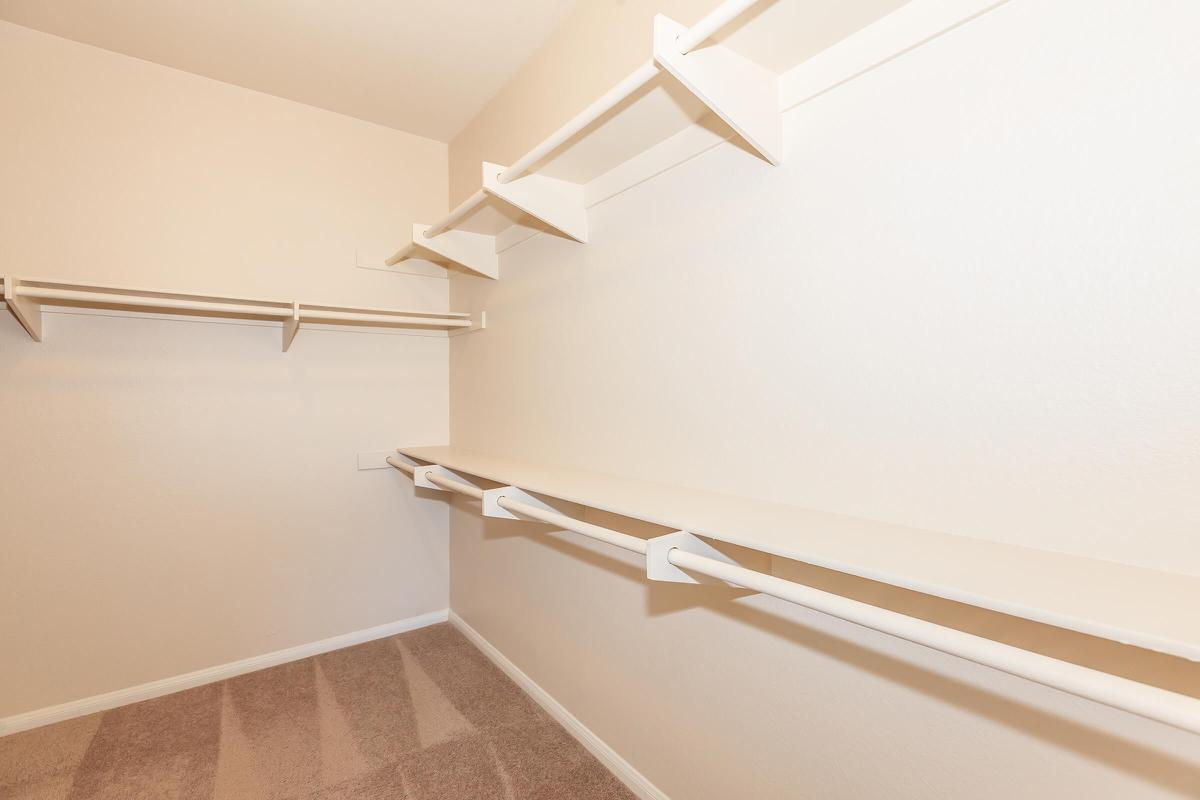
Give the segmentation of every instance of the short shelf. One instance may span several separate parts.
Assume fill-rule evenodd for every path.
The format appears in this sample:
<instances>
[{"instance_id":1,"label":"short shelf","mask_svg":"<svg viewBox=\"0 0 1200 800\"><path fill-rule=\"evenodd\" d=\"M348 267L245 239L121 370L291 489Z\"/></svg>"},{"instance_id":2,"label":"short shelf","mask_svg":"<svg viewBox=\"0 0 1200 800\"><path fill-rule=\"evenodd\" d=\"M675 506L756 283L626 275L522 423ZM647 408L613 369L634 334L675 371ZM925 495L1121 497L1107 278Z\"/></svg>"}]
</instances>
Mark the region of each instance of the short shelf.
<instances>
[{"instance_id":1,"label":"short shelf","mask_svg":"<svg viewBox=\"0 0 1200 800\"><path fill-rule=\"evenodd\" d=\"M121 309L145 312L260 320L281 320L284 352L288 351L302 322L446 331L453 333L481 330L485 324L482 312L476 315L458 312L390 309L308 303L289 300L254 299L40 279L7 276L2 279L3 297L11 313L35 341L42 341L41 309L46 306Z\"/></svg>"}]
</instances>

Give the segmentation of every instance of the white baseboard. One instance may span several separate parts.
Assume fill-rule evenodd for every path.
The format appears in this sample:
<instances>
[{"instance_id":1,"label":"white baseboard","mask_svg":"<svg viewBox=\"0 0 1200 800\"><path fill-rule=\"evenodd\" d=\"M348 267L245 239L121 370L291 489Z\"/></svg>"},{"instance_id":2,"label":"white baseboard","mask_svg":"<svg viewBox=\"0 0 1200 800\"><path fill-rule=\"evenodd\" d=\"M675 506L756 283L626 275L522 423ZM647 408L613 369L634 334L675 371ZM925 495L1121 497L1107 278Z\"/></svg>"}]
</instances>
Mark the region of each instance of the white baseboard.
<instances>
[{"instance_id":1,"label":"white baseboard","mask_svg":"<svg viewBox=\"0 0 1200 800\"><path fill-rule=\"evenodd\" d=\"M449 616L450 622L457 628L480 650L528 694L552 717L558 722L638 797L642 800L669 800L668 796L643 775L543 689L478 632L451 610Z\"/></svg>"},{"instance_id":2,"label":"white baseboard","mask_svg":"<svg viewBox=\"0 0 1200 800\"><path fill-rule=\"evenodd\" d=\"M223 680L243 674L320 654L446 621L449 615L448 608L437 611L253 657L78 700L0 719L0 736L6 735L98 712Z\"/></svg>"}]
</instances>

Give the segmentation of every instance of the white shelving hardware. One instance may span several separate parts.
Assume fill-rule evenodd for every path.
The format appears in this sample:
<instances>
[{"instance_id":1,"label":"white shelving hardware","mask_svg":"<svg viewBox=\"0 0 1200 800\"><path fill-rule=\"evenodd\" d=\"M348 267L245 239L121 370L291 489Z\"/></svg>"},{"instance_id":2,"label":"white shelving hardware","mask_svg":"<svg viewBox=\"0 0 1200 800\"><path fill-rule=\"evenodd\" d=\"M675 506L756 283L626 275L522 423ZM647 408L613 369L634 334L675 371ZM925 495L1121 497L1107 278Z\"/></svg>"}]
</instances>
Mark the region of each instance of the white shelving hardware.
<instances>
[{"instance_id":1,"label":"white shelving hardware","mask_svg":"<svg viewBox=\"0 0 1200 800\"><path fill-rule=\"evenodd\" d=\"M581 244L587 241L587 214L583 185L529 172L663 72L667 72L730 127L771 164L779 164L782 157L782 120L779 108L778 76L721 45L700 46L712 35L761 0L726 0L690 29L660 14L654 19L652 58L507 168L484 162L482 188L434 224L413 226L412 241L385 261L391 267L409 258L423 258L443 265L456 264L480 276L496 279L499 273L496 235L455 229L492 198Z\"/></svg>"},{"instance_id":2,"label":"white shelving hardware","mask_svg":"<svg viewBox=\"0 0 1200 800\"><path fill-rule=\"evenodd\" d=\"M645 556L648 579L675 582L702 582L697 576L766 594L1048 686L1189 731L1200 733L1200 699L883 608L772 575L750 565L749 555L740 564L705 541L725 542L765 554L798 561L986 609L1194 661L1200 661L1200 618L1193 612L1200 597L1200 578L821 512L788 505L504 458L450 447L402 448L386 461L424 488L459 493L480 501L483 516L540 521ZM675 532L649 540L580 520L554 507L565 502L667 527Z\"/></svg>"},{"instance_id":3,"label":"white shelving hardware","mask_svg":"<svg viewBox=\"0 0 1200 800\"><path fill-rule=\"evenodd\" d=\"M10 312L35 341L42 341L42 309L47 306L112 309L237 319L268 320L276 319L282 322L282 351L288 352L303 322L440 331L453 335L481 330L486 327L486 313L437 312L345 306L278 300L238 298L138 288L108 286L67 281L15 277L10 275L2 278L3 298Z\"/></svg>"}]
</instances>

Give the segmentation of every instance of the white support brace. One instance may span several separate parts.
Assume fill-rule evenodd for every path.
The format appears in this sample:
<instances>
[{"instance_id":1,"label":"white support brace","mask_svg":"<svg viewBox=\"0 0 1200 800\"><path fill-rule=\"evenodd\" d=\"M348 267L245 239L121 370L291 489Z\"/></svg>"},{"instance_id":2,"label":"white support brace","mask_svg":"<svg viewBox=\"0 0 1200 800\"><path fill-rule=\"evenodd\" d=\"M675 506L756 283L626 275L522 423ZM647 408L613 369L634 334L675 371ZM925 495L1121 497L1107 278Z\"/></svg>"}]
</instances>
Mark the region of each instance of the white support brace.
<instances>
[{"instance_id":1,"label":"white support brace","mask_svg":"<svg viewBox=\"0 0 1200 800\"><path fill-rule=\"evenodd\" d=\"M684 26L660 14L654 18L654 57L656 62L723 120L770 163L777 165L782 161L782 117L779 111L778 78L776 74L723 46L712 45L695 49L685 55L680 53L676 40L688 30Z\"/></svg>"},{"instance_id":2,"label":"white support brace","mask_svg":"<svg viewBox=\"0 0 1200 800\"><path fill-rule=\"evenodd\" d=\"M462 266L482 276L494 279L499 277L499 257L495 250L495 236L459 230L450 230L428 239L423 235L429 226L414 223L412 235L413 246L418 250L428 251L434 257L427 259L439 263L451 262Z\"/></svg>"},{"instance_id":3,"label":"white support brace","mask_svg":"<svg viewBox=\"0 0 1200 800\"><path fill-rule=\"evenodd\" d=\"M584 202L584 191L581 185L536 174L528 174L506 183L501 183L497 177L508 168L493 163L483 162L483 188L486 193L499 199L536 218L546 225L579 242L586 243L588 234L588 217Z\"/></svg>"},{"instance_id":4,"label":"white support brace","mask_svg":"<svg viewBox=\"0 0 1200 800\"><path fill-rule=\"evenodd\" d=\"M16 289L20 284L20 280L12 276L4 276L4 291L5 301L9 310L35 342L42 342L42 323L41 302L35 299L19 297Z\"/></svg>"},{"instance_id":5,"label":"white support brace","mask_svg":"<svg viewBox=\"0 0 1200 800\"><path fill-rule=\"evenodd\" d=\"M300 309L298 301L293 303L292 315L283 321L282 332L282 340L283 352L288 352L297 334L300 322Z\"/></svg>"},{"instance_id":6,"label":"white support brace","mask_svg":"<svg viewBox=\"0 0 1200 800\"><path fill-rule=\"evenodd\" d=\"M694 584L705 583L725 583L714 579L698 578L686 572L668 561L667 554L672 549L678 549L686 552L720 561L735 566L741 566L736 561L692 533L685 531L678 531L647 540L646 562L648 579L659 581Z\"/></svg>"},{"instance_id":7,"label":"white support brace","mask_svg":"<svg viewBox=\"0 0 1200 800\"><path fill-rule=\"evenodd\" d=\"M517 520L528 519L500 506L497 502L499 498L503 497L536 507L545 511L558 514L559 510L519 488L512 486L504 486L484 491L482 501L482 512L483 516Z\"/></svg>"},{"instance_id":8,"label":"white support brace","mask_svg":"<svg viewBox=\"0 0 1200 800\"><path fill-rule=\"evenodd\" d=\"M475 482L458 473L436 464L429 465L419 465L414 468L413 479L414 486L439 491L448 492L452 490L434 484L426 477L426 473L431 473L445 479L467 484L471 486L476 486Z\"/></svg>"}]
</instances>

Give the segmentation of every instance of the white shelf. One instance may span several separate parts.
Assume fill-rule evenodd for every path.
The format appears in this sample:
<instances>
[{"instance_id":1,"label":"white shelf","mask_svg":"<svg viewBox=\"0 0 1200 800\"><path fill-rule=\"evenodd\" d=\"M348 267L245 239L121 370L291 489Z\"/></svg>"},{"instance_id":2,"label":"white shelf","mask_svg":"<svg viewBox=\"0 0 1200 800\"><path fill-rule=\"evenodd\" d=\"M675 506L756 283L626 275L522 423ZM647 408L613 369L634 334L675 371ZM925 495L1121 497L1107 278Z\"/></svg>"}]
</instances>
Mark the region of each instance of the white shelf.
<instances>
[{"instance_id":1,"label":"white shelf","mask_svg":"<svg viewBox=\"0 0 1200 800\"><path fill-rule=\"evenodd\" d=\"M44 306L121 309L146 312L242 319L265 320L278 319L282 324L282 349L286 352L292 344L302 323L345 324L359 326L439 330L454 334L479 330L485 327L485 314L347 306L269 299L219 296L66 281L5 276L2 280L3 295L7 308L35 341L42 341L41 313Z\"/></svg>"},{"instance_id":2,"label":"white shelf","mask_svg":"<svg viewBox=\"0 0 1200 800\"><path fill-rule=\"evenodd\" d=\"M725 0L690 29L660 14L654 20L651 58L509 167L484 162L482 188L433 225L414 225L412 241L387 260L389 266L411 258L423 258L444 265L455 264L483 277L498 278L498 232L481 233L477 216L485 217L487 227L499 220L542 227L583 243L587 241L588 221L583 184L531 171L545 166L552 156L616 109L631 106L630 99L642 95L664 74L669 75L705 109L714 113L770 164L779 164L782 157L782 119L778 104L778 76L719 43L700 48L700 44L761 0Z\"/></svg>"},{"instance_id":3,"label":"white shelf","mask_svg":"<svg viewBox=\"0 0 1200 800\"><path fill-rule=\"evenodd\" d=\"M417 447L398 450L407 457L539 494L897 586L1200 662L1200 577L1185 575L850 517L782 504L635 480L590 471L531 463L447 447Z\"/></svg>"}]
</instances>

